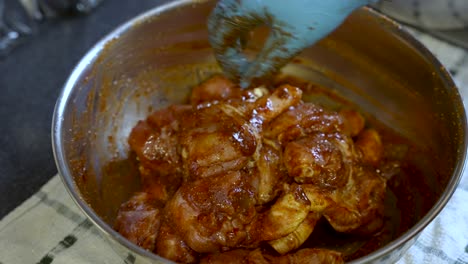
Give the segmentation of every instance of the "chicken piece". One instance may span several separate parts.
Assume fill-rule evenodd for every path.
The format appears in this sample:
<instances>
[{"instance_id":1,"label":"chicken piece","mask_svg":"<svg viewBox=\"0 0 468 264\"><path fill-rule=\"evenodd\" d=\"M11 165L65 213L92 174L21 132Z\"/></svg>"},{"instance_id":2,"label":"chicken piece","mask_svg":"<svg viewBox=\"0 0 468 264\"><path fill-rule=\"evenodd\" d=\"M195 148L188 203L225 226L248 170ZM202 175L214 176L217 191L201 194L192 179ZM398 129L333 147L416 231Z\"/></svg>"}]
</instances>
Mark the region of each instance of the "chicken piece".
<instances>
[{"instance_id":1,"label":"chicken piece","mask_svg":"<svg viewBox=\"0 0 468 264\"><path fill-rule=\"evenodd\" d=\"M284 264L343 264L344 262L341 253L331 250L315 248L311 249L310 247L306 249L302 249L294 253L279 257L278 257L271 263Z\"/></svg>"},{"instance_id":2,"label":"chicken piece","mask_svg":"<svg viewBox=\"0 0 468 264\"><path fill-rule=\"evenodd\" d=\"M182 132L180 135L180 141L182 152L183 165L185 169L185 174L192 179L196 179L211 176L232 170L238 170L244 166L247 161L247 157L253 154L257 147L257 139L254 133L249 129L245 119L241 116L234 118L226 114L223 110L224 105L217 105L195 111L190 115L187 115L183 120Z\"/></svg>"},{"instance_id":3,"label":"chicken piece","mask_svg":"<svg viewBox=\"0 0 468 264\"><path fill-rule=\"evenodd\" d=\"M192 89L191 97L190 101L192 105L198 108L203 107L209 106L213 104L233 98L240 99L241 95L241 89L227 78L219 75L215 75L200 84Z\"/></svg>"},{"instance_id":4,"label":"chicken piece","mask_svg":"<svg viewBox=\"0 0 468 264\"><path fill-rule=\"evenodd\" d=\"M279 187L286 177L286 174L282 166L281 148L273 142L268 142L270 143L263 144L258 158L256 161L256 168L252 173L255 180L257 180L256 184L254 184L256 187L257 200L257 204L264 204L269 202L273 200L279 193L281 189Z\"/></svg>"},{"instance_id":5,"label":"chicken piece","mask_svg":"<svg viewBox=\"0 0 468 264\"><path fill-rule=\"evenodd\" d=\"M379 230L383 226L384 208L384 203L386 188L386 181L368 167L357 165L353 166L353 175L344 187L333 190L320 188L312 184L303 184L302 186L306 195L311 202L311 211L321 213L335 230L339 232L353 233L363 235L369 235Z\"/></svg>"},{"instance_id":6,"label":"chicken piece","mask_svg":"<svg viewBox=\"0 0 468 264\"><path fill-rule=\"evenodd\" d=\"M271 207L271 208L256 218L254 222L250 225L248 230L250 238L254 241L266 241L275 240L285 236L293 232L306 218L310 210L310 202L302 189L300 185L294 184L295 185L285 187L285 191Z\"/></svg>"},{"instance_id":7,"label":"chicken piece","mask_svg":"<svg viewBox=\"0 0 468 264\"><path fill-rule=\"evenodd\" d=\"M344 124L343 117L335 112L330 112L312 103L303 103L292 108L280 115L270 123L265 131L265 137L273 139L278 139L281 143L286 144L306 135L307 134L320 132L327 133L338 132L344 130Z\"/></svg>"},{"instance_id":8,"label":"chicken piece","mask_svg":"<svg viewBox=\"0 0 468 264\"><path fill-rule=\"evenodd\" d=\"M266 254L259 248L257 248L249 253L245 259L244 261L250 264L266 264L275 263L275 261L276 257Z\"/></svg>"},{"instance_id":9,"label":"chicken piece","mask_svg":"<svg viewBox=\"0 0 468 264\"><path fill-rule=\"evenodd\" d=\"M267 242L280 254L285 254L300 247L308 238L312 233L318 220L322 217L321 213L312 212L307 215L305 220L292 232L286 236L278 239Z\"/></svg>"},{"instance_id":10,"label":"chicken piece","mask_svg":"<svg viewBox=\"0 0 468 264\"><path fill-rule=\"evenodd\" d=\"M260 249L250 251L242 249L238 249L236 250L220 253L211 254L201 259L200 264L243 264L247 263L252 264L340 264L345 263L340 253L332 250L322 249L302 249L294 253L283 256L275 256L263 253Z\"/></svg>"},{"instance_id":11,"label":"chicken piece","mask_svg":"<svg viewBox=\"0 0 468 264\"><path fill-rule=\"evenodd\" d=\"M365 120L363 116L358 112L354 110L346 109L339 111L339 115L343 118L343 129L342 131L346 134L352 137L353 137L359 134L364 128L365 124Z\"/></svg>"},{"instance_id":12,"label":"chicken piece","mask_svg":"<svg viewBox=\"0 0 468 264\"><path fill-rule=\"evenodd\" d=\"M367 160L363 160L354 149L354 145L350 137L339 133L328 134L318 133L290 143L285 147L284 156L285 166L290 176L294 177L295 181L303 183L304 190L311 203L311 212L322 213L334 229L340 232L350 232L362 234L369 234L378 230L382 226L384 201L386 186L385 180L369 167ZM380 139L377 133L373 134L374 138Z\"/></svg>"},{"instance_id":13,"label":"chicken piece","mask_svg":"<svg viewBox=\"0 0 468 264\"><path fill-rule=\"evenodd\" d=\"M383 155L384 148L381 140L379 135L377 131L373 129L367 129L362 131L358 136L355 144L362 154L362 159L365 163L377 166L382 159Z\"/></svg>"},{"instance_id":14,"label":"chicken piece","mask_svg":"<svg viewBox=\"0 0 468 264\"><path fill-rule=\"evenodd\" d=\"M153 128L148 122L143 121L139 121L136 126L132 130L129 139L130 148L135 152L140 162L150 169L159 172L167 169L173 171L174 171L176 165L180 162L176 147L178 142L174 132L168 127Z\"/></svg>"},{"instance_id":15,"label":"chicken piece","mask_svg":"<svg viewBox=\"0 0 468 264\"><path fill-rule=\"evenodd\" d=\"M197 253L190 248L186 244L177 234L168 222L171 220L166 219L166 221L162 221L162 223L158 234L155 253L167 259L174 261L178 263L196 263L198 259Z\"/></svg>"},{"instance_id":16,"label":"chicken piece","mask_svg":"<svg viewBox=\"0 0 468 264\"><path fill-rule=\"evenodd\" d=\"M243 175L240 171L235 171L186 183L182 185L172 199L168 202L165 212L173 223L174 227L188 245L194 250L201 253L214 252L224 249L232 248L241 245L247 237L246 226L251 223L256 215L255 204L255 195L253 189L249 183L248 175Z\"/></svg>"},{"instance_id":17,"label":"chicken piece","mask_svg":"<svg viewBox=\"0 0 468 264\"><path fill-rule=\"evenodd\" d=\"M257 100L251 115L250 122L251 123L258 127L258 126L269 122L274 119L285 111L292 106L297 105L300 101L302 97L302 90L296 87L288 85L281 85L274 90L269 96L264 96Z\"/></svg>"},{"instance_id":18,"label":"chicken piece","mask_svg":"<svg viewBox=\"0 0 468 264\"><path fill-rule=\"evenodd\" d=\"M218 252L210 254L209 254L200 260L200 264L244 264L246 263L245 259L248 257L251 252L251 251L244 249L238 249L234 250L225 252Z\"/></svg>"},{"instance_id":19,"label":"chicken piece","mask_svg":"<svg viewBox=\"0 0 468 264\"><path fill-rule=\"evenodd\" d=\"M114 229L129 240L141 247L151 251L155 248L156 238L157 238L161 220L161 212L160 208L162 205L151 197L148 193L140 192L132 196L130 200L121 205L114 225Z\"/></svg>"},{"instance_id":20,"label":"chicken piece","mask_svg":"<svg viewBox=\"0 0 468 264\"><path fill-rule=\"evenodd\" d=\"M315 185L311 184L302 184L303 189L306 195L311 202L311 212L314 212L321 213L333 203L333 201L330 197L332 191L331 189L319 187Z\"/></svg>"},{"instance_id":21,"label":"chicken piece","mask_svg":"<svg viewBox=\"0 0 468 264\"><path fill-rule=\"evenodd\" d=\"M295 230L277 239L269 241L268 242L279 254L284 254L300 247L307 239L313 231L317 222L322 216L324 211L333 201L328 196L331 190L322 188L312 184L302 184L304 185L299 185L310 202L309 212L304 220L299 224ZM292 225L293 221L289 224Z\"/></svg>"},{"instance_id":22,"label":"chicken piece","mask_svg":"<svg viewBox=\"0 0 468 264\"><path fill-rule=\"evenodd\" d=\"M256 154L254 158L258 155L261 143L261 136L262 123L270 121L285 110L299 102L302 94L301 89L285 85L277 88L272 94L264 96L253 102L247 107L240 109L235 107L236 101L214 105L197 110L181 119L182 132L179 138L182 148L182 156L186 174L195 179L202 177L207 177L231 170L238 170L245 166L249 156Z\"/></svg>"},{"instance_id":23,"label":"chicken piece","mask_svg":"<svg viewBox=\"0 0 468 264\"><path fill-rule=\"evenodd\" d=\"M174 170L180 163L180 156L177 150L178 141L176 136L179 129L181 117L191 112L191 106L172 106L155 112L148 117L146 121L140 121L132 130L129 137L129 143L130 147L137 155L140 161L153 170L159 171Z\"/></svg>"},{"instance_id":24,"label":"chicken piece","mask_svg":"<svg viewBox=\"0 0 468 264\"><path fill-rule=\"evenodd\" d=\"M150 193L154 198L166 201L175 191L181 183L181 160L179 152L177 148L178 144L177 132L179 131L179 121L181 116L191 112L191 106L171 106L169 108L157 111L148 117L147 121L139 121L137 125L133 128L129 137L129 143L131 150L134 150L140 162L139 168L143 190Z\"/></svg>"},{"instance_id":25,"label":"chicken piece","mask_svg":"<svg viewBox=\"0 0 468 264\"><path fill-rule=\"evenodd\" d=\"M349 176L352 171L352 163L355 155L352 140L344 135L337 133L329 134L317 133L296 141L288 143L285 148L284 154L284 163L289 175L294 178L296 182L303 183L312 183L322 187L331 188L338 188L344 186L348 181Z\"/></svg>"},{"instance_id":26,"label":"chicken piece","mask_svg":"<svg viewBox=\"0 0 468 264\"><path fill-rule=\"evenodd\" d=\"M329 197L334 201L323 212L325 217L334 229L340 232L355 233L363 235L369 235L379 230L383 226L384 208L384 202L386 190L386 180L379 176L375 171L368 167L362 166L355 166L352 178L342 190L333 192Z\"/></svg>"}]
</instances>

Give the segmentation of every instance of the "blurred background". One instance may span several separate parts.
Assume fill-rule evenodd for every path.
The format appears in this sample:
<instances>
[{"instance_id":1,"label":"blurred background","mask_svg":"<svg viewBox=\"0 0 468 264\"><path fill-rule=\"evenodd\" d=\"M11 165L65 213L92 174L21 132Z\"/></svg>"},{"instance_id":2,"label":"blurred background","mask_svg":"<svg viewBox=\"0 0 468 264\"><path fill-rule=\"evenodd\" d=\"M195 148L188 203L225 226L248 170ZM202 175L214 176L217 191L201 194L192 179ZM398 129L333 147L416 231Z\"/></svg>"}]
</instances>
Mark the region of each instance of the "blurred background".
<instances>
[{"instance_id":1,"label":"blurred background","mask_svg":"<svg viewBox=\"0 0 468 264\"><path fill-rule=\"evenodd\" d=\"M101 38L125 21L169 0L0 0L0 195L0 219L34 193L53 176L57 173L52 153L50 136L51 122L55 102L66 79L79 59ZM459 50L468 49L468 0L388 0L379 2L374 7L411 27L414 34L428 33L448 43L458 46ZM465 51L459 51L466 54L456 64L463 65L468 58ZM452 74L458 73L454 65L448 67Z\"/></svg>"}]
</instances>

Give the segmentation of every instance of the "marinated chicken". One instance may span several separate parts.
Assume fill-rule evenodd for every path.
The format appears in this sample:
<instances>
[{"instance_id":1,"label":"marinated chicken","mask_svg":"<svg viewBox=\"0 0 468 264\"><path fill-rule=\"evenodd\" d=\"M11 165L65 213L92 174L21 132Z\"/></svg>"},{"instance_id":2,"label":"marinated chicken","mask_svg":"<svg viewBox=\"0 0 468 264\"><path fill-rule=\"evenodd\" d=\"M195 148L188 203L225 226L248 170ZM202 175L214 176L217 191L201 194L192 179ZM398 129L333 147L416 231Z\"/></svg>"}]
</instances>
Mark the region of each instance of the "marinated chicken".
<instances>
[{"instance_id":1,"label":"marinated chicken","mask_svg":"<svg viewBox=\"0 0 468 264\"><path fill-rule=\"evenodd\" d=\"M185 105L175 105L156 111L133 128L128 141L138 160L142 189L121 206L114 228L137 245L176 262L191 263L343 263L341 252L319 248L300 248L312 233L318 221L323 218L338 232L370 235L379 231L383 223L386 180L378 173L384 146L379 133L371 128L367 128L363 116L352 110L331 111L316 104L302 101L302 89L286 84L272 89L261 87L243 90L222 76L216 76L193 88L190 101Z\"/></svg>"}]
</instances>

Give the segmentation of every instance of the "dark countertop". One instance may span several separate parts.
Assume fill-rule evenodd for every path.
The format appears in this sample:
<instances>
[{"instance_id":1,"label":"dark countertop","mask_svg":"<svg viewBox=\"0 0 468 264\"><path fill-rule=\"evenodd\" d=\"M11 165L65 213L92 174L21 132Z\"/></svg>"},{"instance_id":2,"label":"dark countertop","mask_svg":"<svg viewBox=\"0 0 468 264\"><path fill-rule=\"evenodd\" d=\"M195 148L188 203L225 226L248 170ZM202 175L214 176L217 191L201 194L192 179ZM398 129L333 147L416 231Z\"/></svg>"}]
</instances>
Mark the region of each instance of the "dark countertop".
<instances>
[{"instance_id":1,"label":"dark countertop","mask_svg":"<svg viewBox=\"0 0 468 264\"><path fill-rule=\"evenodd\" d=\"M105 0L95 11L88 15L79 16L47 22L40 25L39 34L32 37L15 49L5 58L0 60L0 195L0 219L34 193L53 176L57 173L51 146L51 124L54 105L63 85L77 62L97 41L119 25L129 19L165 1L161 0L141 0L135 1L113 0Z\"/></svg>"}]
</instances>

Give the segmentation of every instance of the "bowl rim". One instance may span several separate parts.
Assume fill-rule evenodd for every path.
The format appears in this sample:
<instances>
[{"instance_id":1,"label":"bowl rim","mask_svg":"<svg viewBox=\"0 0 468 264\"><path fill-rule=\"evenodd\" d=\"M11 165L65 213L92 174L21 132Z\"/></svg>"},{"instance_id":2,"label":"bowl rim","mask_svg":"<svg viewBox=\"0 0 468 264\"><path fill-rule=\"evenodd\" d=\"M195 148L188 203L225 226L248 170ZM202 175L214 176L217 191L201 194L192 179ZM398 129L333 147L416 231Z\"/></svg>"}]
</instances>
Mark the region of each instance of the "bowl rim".
<instances>
[{"instance_id":1,"label":"bowl rim","mask_svg":"<svg viewBox=\"0 0 468 264\"><path fill-rule=\"evenodd\" d=\"M161 13L187 5L206 2L210 0L174 0L146 11L128 20L106 35L92 47L74 68L64 85L55 105L52 121L52 129L51 134L53 155L60 177L73 201L93 224L109 239L114 239L131 252L152 260L168 263L174 263L136 245L128 240L100 218L81 196L73 179L70 166L67 164L64 153L64 144L62 140L64 114L74 87L79 80L82 74L98 57L107 44L129 30L134 26ZM462 141L457 150L459 159L446 188L438 200L422 219L415 225L399 237L386 245L369 254L349 262L354 264L371 262L387 255L405 245L420 234L424 229L443 209L454 193L463 174L466 157L468 130L466 128L460 136ZM367 12L380 23L396 34L400 38L418 51L422 57L434 66L434 70L454 96L456 104L454 107L460 109L460 119L462 127L467 127L466 113L459 92L448 71L429 50L398 23L370 7L363 7Z\"/></svg>"}]
</instances>

